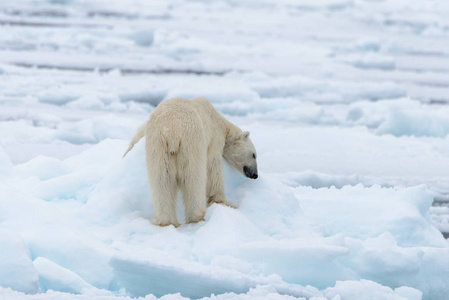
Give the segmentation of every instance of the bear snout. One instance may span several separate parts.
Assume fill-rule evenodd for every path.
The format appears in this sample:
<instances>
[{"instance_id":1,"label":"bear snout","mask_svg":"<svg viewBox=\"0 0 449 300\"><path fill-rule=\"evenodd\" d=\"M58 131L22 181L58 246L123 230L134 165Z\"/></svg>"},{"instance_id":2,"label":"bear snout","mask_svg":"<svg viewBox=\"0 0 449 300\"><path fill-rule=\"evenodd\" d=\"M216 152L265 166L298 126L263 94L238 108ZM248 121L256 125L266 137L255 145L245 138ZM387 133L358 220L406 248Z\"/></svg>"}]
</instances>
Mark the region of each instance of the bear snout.
<instances>
[{"instance_id":1,"label":"bear snout","mask_svg":"<svg viewBox=\"0 0 449 300\"><path fill-rule=\"evenodd\" d=\"M258 177L257 171L252 170L250 167L246 166L244 166L243 170L246 177L253 179L257 179Z\"/></svg>"}]
</instances>

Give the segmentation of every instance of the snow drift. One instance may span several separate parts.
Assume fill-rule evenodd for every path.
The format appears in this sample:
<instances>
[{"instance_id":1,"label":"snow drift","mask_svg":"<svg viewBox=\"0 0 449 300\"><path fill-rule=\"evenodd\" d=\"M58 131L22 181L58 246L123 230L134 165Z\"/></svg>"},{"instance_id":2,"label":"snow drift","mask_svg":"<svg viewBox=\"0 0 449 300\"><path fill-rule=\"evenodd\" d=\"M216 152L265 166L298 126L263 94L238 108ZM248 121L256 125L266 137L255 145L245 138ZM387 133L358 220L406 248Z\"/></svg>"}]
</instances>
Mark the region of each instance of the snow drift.
<instances>
[{"instance_id":1,"label":"snow drift","mask_svg":"<svg viewBox=\"0 0 449 300\"><path fill-rule=\"evenodd\" d=\"M95 291L107 290L117 293L123 291L133 296L177 294L194 299L226 293L245 293L259 286L271 286L277 293L308 297L305 286L313 286L313 296L335 295L347 281L366 285L369 279L383 289L387 287L419 295L417 291L407 287L417 288L429 299L442 299L447 292L449 255L447 243L431 223L427 212L433 199L425 187L401 188L364 187L360 185L340 189L334 188L288 187L276 176L262 173L259 180L249 181L228 166L226 172L227 197L240 207L235 209L215 204L208 208L205 221L195 224L161 228L149 223L154 214L145 172L143 140L124 158L120 157L128 142L121 140L106 140L77 155L63 161L38 158L12 168L12 176L1 181L3 200L0 209L3 242L1 257L9 272L0 276L2 286L26 293L46 292L50 290L79 294ZM183 219L182 204L178 203L178 215ZM29 188L23 191L22 182L27 182Z\"/></svg>"}]
</instances>

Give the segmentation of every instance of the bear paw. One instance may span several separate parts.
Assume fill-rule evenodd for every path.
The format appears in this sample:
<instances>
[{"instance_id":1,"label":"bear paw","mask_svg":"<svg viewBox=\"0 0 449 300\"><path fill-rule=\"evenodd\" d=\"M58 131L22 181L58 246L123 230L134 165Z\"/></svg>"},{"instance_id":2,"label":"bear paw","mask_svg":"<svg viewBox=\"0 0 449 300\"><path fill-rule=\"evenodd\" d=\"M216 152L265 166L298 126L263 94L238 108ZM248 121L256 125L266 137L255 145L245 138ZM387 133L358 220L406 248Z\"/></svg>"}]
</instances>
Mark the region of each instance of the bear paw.
<instances>
[{"instance_id":1,"label":"bear paw","mask_svg":"<svg viewBox=\"0 0 449 300\"><path fill-rule=\"evenodd\" d=\"M208 203L210 205L213 203L222 204L230 207L236 209L238 208L238 206L231 202L224 196L213 196L209 198Z\"/></svg>"},{"instance_id":2,"label":"bear paw","mask_svg":"<svg viewBox=\"0 0 449 300\"><path fill-rule=\"evenodd\" d=\"M187 224L192 223L196 223L202 221L204 221L205 211L199 211L196 213L186 215L186 222Z\"/></svg>"},{"instance_id":3,"label":"bear paw","mask_svg":"<svg viewBox=\"0 0 449 300\"><path fill-rule=\"evenodd\" d=\"M155 225L163 227L166 226L173 225L178 228L179 224L176 219L175 221L172 220L168 217L155 217L152 223Z\"/></svg>"}]
</instances>

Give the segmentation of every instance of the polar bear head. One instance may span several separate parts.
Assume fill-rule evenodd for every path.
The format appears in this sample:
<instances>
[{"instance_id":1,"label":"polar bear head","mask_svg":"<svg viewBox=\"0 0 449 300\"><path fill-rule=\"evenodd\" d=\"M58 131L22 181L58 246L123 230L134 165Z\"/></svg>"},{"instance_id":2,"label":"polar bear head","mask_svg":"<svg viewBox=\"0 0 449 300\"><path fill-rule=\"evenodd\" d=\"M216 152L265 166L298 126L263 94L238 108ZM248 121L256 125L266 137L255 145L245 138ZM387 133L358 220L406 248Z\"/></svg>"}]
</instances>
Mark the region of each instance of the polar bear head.
<instances>
[{"instance_id":1,"label":"polar bear head","mask_svg":"<svg viewBox=\"0 0 449 300\"><path fill-rule=\"evenodd\" d=\"M228 137L224 148L223 155L228 162L245 176L252 179L257 179L258 175L256 155L256 151L254 146L252 142L249 137L250 132L246 131L245 132L241 132L236 135Z\"/></svg>"}]
</instances>

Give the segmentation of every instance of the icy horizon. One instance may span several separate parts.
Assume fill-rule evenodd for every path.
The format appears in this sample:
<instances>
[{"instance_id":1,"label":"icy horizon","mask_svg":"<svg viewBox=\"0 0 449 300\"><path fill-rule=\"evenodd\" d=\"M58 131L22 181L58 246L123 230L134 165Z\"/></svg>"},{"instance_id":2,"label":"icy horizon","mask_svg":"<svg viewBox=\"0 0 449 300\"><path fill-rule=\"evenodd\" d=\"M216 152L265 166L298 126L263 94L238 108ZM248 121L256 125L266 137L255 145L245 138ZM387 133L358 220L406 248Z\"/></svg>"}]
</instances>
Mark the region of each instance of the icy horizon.
<instances>
[{"instance_id":1,"label":"icy horizon","mask_svg":"<svg viewBox=\"0 0 449 300\"><path fill-rule=\"evenodd\" d=\"M396 300L446 300L449 290L449 93L449 5L439 1L372 0L188 1L21 0L0 2L0 298L20 300L149 299L278 299L345 300L381 299ZM214 204L208 208L204 222L185 225L182 204L178 202L179 227L158 227L151 223L154 213L146 175L143 139L122 159L131 137L159 103L173 97L191 98L204 95L228 120L250 133L258 155L259 179L248 180L225 163L226 195L239 209Z\"/></svg>"}]
</instances>

